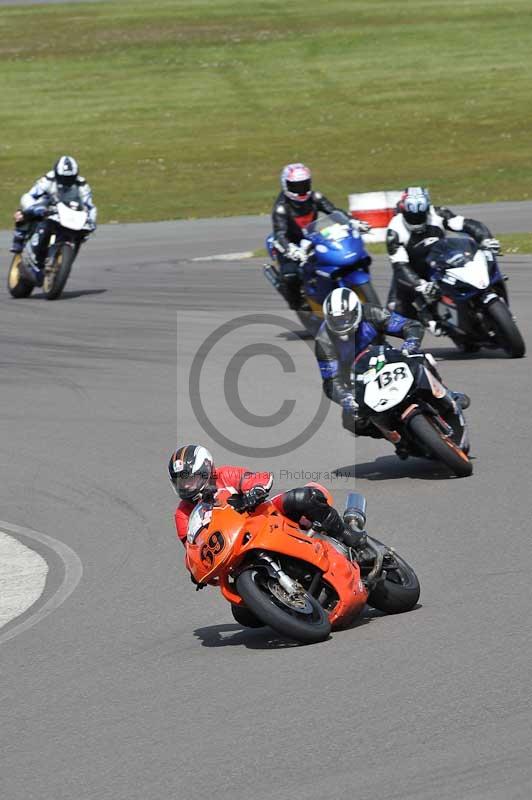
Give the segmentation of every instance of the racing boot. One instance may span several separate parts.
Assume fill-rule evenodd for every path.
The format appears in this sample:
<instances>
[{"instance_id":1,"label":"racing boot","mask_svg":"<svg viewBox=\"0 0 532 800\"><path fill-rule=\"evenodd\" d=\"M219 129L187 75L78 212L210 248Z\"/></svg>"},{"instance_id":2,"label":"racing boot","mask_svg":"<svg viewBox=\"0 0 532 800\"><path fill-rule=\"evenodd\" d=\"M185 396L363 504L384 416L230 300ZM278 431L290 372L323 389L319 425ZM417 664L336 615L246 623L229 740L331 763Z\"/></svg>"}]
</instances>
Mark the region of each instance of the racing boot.
<instances>
[{"instance_id":1,"label":"racing boot","mask_svg":"<svg viewBox=\"0 0 532 800\"><path fill-rule=\"evenodd\" d=\"M290 309L295 311L300 310L303 304L303 299L301 291L301 285L299 279L290 277L288 280L286 277L283 281L282 293L289 306Z\"/></svg>"},{"instance_id":2,"label":"racing boot","mask_svg":"<svg viewBox=\"0 0 532 800\"><path fill-rule=\"evenodd\" d=\"M15 229L13 236L12 243L10 248L10 252L16 254L21 253L23 249L24 245L25 235L25 230Z\"/></svg>"},{"instance_id":3,"label":"racing boot","mask_svg":"<svg viewBox=\"0 0 532 800\"><path fill-rule=\"evenodd\" d=\"M346 526L344 522L335 508L331 507L325 518L320 523L321 528L325 533L341 542L348 547L355 549L364 545L366 540L365 532L355 532Z\"/></svg>"},{"instance_id":4,"label":"racing boot","mask_svg":"<svg viewBox=\"0 0 532 800\"><path fill-rule=\"evenodd\" d=\"M450 394L452 398L460 407L463 412L470 406L471 402L470 397L466 394L462 392L450 391Z\"/></svg>"}]
</instances>

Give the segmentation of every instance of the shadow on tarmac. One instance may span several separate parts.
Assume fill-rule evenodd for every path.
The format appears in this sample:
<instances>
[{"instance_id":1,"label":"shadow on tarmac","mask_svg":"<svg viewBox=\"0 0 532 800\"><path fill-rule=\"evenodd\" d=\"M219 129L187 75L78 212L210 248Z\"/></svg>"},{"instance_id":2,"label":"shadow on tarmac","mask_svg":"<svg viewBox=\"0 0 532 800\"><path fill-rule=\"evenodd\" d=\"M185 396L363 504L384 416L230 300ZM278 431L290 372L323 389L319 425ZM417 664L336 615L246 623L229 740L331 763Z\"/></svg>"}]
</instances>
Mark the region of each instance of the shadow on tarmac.
<instances>
[{"instance_id":1,"label":"shadow on tarmac","mask_svg":"<svg viewBox=\"0 0 532 800\"><path fill-rule=\"evenodd\" d=\"M310 646L287 639L269 628L253 629L245 628L235 623L208 626L195 629L194 634L201 642L202 646L210 648L233 646L243 646L248 649L265 651L298 647ZM339 635L371 623L378 619L389 615L371 607L366 606L361 616L357 618L349 625L333 631L332 635L325 641L329 641ZM412 611L422 608L422 604L417 604Z\"/></svg>"},{"instance_id":2,"label":"shadow on tarmac","mask_svg":"<svg viewBox=\"0 0 532 800\"><path fill-rule=\"evenodd\" d=\"M411 457L406 460L400 460L394 455L378 457L375 461L340 467L334 470L332 474L341 478L349 477L374 481L401 479L408 478L422 480L460 480L452 475L446 467L438 462L419 458Z\"/></svg>"}]
</instances>

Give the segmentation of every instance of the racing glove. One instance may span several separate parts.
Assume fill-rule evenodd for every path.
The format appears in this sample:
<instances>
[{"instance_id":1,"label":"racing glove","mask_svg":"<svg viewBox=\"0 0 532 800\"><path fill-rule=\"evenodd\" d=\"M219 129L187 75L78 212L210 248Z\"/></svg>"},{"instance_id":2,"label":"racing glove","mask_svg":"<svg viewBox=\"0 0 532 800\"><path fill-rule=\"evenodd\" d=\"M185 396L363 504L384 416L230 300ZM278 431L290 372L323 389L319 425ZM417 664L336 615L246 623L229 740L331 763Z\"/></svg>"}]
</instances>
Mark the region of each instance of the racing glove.
<instances>
[{"instance_id":1,"label":"racing glove","mask_svg":"<svg viewBox=\"0 0 532 800\"><path fill-rule=\"evenodd\" d=\"M286 255L289 259L302 263L307 260L307 254L304 248L299 247L292 243L291 242L287 250Z\"/></svg>"},{"instance_id":2,"label":"racing glove","mask_svg":"<svg viewBox=\"0 0 532 800\"><path fill-rule=\"evenodd\" d=\"M367 233L371 231L371 225L367 222L362 220L354 219L350 219L350 225L353 230L363 234Z\"/></svg>"},{"instance_id":3,"label":"racing glove","mask_svg":"<svg viewBox=\"0 0 532 800\"><path fill-rule=\"evenodd\" d=\"M480 246L483 249L488 250L497 255L501 253L501 248L500 241L495 238L486 238L481 241Z\"/></svg>"},{"instance_id":4,"label":"racing glove","mask_svg":"<svg viewBox=\"0 0 532 800\"><path fill-rule=\"evenodd\" d=\"M252 511L265 500L268 494L268 491L262 487L258 486L246 492L231 496L227 502L234 507L237 512L242 513L248 511Z\"/></svg>"},{"instance_id":5,"label":"racing glove","mask_svg":"<svg viewBox=\"0 0 532 800\"><path fill-rule=\"evenodd\" d=\"M39 219L43 218L47 215L48 209L48 205L38 204L30 207L25 212L27 216Z\"/></svg>"},{"instance_id":6,"label":"racing glove","mask_svg":"<svg viewBox=\"0 0 532 800\"><path fill-rule=\"evenodd\" d=\"M433 302L441 296L441 292L437 284L433 282L428 282L423 280L415 287L415 291L422 295L422 296L427 303Z\"/></svg>"},{"instance_id":7,"label":"racing glove","mask_svg":"<svg viewBox=\"0 0 532 800\"><path fill-rule=\"evenodd\" d=\"M412 337L413 338L406 339L403 344L402 348L402 352L407 355L414 354L418 353L420 348L420 340L416 338Z\"/></svg>"}]
</instances>

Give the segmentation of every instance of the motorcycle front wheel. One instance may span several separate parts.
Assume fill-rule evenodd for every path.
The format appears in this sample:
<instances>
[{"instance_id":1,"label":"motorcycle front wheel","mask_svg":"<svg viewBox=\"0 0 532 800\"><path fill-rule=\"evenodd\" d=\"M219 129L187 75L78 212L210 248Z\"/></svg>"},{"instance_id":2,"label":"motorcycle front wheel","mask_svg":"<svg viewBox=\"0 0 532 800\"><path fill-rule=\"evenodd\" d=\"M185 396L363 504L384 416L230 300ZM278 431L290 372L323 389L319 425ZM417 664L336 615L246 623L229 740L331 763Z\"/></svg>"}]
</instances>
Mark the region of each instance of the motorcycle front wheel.
<instances>
[{"instance_id":1,"label":"motorcycle front wheel","mask_svg":"<svg viewBox=\"0 0 532 800\"><path fill-rule=\"evenodd\" d=\"M46 267L43 288L46 299L51 300L59 298L65 286L68 279L75 256L75 251L73 247L69 246L59 246L56 251L50 268Z\"/></svg>"},{"instance_id":2,"label":"motorcycle front wheel","mask_svg":"<svg viewBox=\"0 0 532 800\"><path fill-rule=\"evenodd\" d=\"M450 438L439 431L430 419L421 414L416 414L409 421L410 432L428 451L433 457L444 464L458 477L466 477L471 475L473 470L471 462L468 457Z\"/></svg>"},{"instance_id":3,"label":"motorcycle front wheel","mask_svg":"<svg viewBox=\"0 0 532 800\"><path fill-rule=\"evenodd\" d=\"M327 613L314 597L303 591L295 597L289 596L278 583L263 570L252 567L243 571L236 580L237 591L253 614L264 623L282 635L299 642L306 644L316 643L327 639L332 629Z\"/></svg>"},{"instance_id":4,"label":"motorcycle front wheel","mask_svg":"<svg viewBox=\"0 0 532 800\"><path fill-rule=\"evenodd\" d=\"M524 356L526 348L523 338L517 326L514 321L507 305L501 300L496 300L487 306L486 311L495 327L497 339L500 344L508 355L513 358L520 358Z\"/></svg>"}]
</instances>

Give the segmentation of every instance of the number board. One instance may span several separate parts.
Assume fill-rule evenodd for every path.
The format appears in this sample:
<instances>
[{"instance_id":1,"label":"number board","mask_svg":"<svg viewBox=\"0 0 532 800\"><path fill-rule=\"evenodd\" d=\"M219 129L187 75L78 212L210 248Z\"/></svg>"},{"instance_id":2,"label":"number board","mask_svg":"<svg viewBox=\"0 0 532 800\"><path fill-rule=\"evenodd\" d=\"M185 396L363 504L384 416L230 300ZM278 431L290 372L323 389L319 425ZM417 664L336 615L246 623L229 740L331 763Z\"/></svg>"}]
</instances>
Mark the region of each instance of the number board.
<instances>
[{"instance_id":1,"label":"number board","mask_svg":"<svg viewBox=\"0 0 532 800\"><path fill-rule=\"evenodd\" d=\"M378 412L385 411L401 402L407 394L414 381L412 372L406 363L392 363L386 365L378 372L373 369L368 371L364 377L368 376L368 381L365 388L364 401L367 406Z\"/></svg>"}]
</instances>

